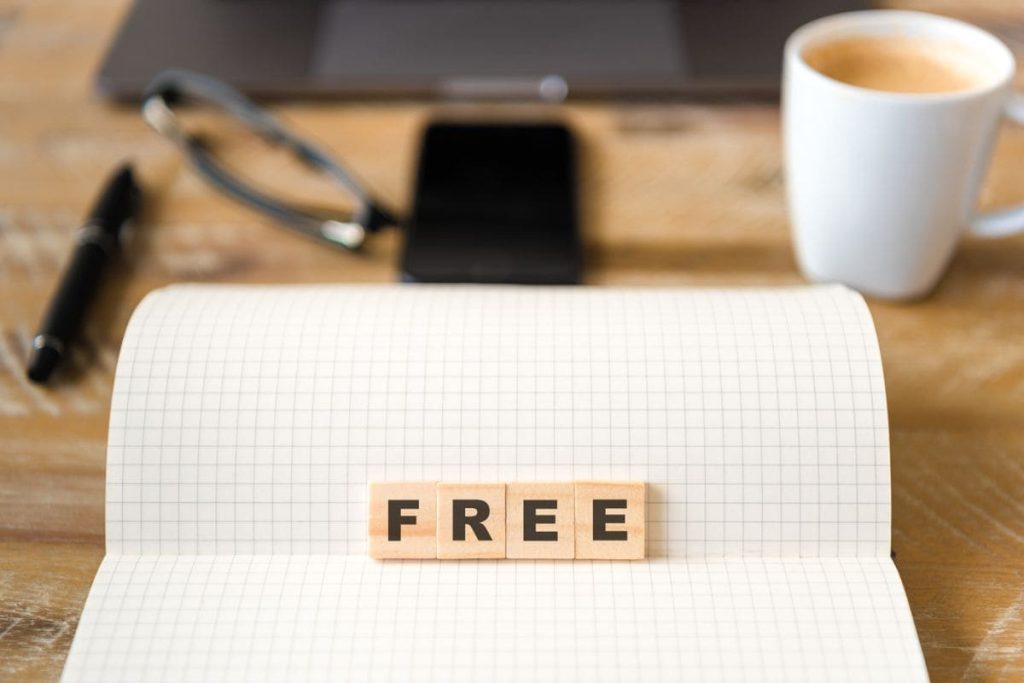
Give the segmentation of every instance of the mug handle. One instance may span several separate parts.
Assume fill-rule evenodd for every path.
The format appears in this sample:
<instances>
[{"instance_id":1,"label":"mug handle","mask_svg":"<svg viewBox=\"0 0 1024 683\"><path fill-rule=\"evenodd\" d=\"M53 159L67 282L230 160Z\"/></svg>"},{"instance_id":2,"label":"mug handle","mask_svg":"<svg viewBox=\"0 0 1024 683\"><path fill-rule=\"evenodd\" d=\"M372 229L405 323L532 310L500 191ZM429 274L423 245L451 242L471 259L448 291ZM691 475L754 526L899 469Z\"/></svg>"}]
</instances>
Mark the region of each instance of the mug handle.
<instances>
[{"instance_id":1,"label":"mug handle","mask_svg":"<svg viewBox=\"0 0 1024 683\"><path fill-rule=\"evenodd\" d=\"M1007 236L1024 231L1024 203L1010 208L999 210L976 217L970 226L970 232L975 235L983 237L1000 237ZM1006 114L1008 118L1024 126L1024 94L1015 93L1011 98L1006 107Z\"/></svg>"}]
</instances>

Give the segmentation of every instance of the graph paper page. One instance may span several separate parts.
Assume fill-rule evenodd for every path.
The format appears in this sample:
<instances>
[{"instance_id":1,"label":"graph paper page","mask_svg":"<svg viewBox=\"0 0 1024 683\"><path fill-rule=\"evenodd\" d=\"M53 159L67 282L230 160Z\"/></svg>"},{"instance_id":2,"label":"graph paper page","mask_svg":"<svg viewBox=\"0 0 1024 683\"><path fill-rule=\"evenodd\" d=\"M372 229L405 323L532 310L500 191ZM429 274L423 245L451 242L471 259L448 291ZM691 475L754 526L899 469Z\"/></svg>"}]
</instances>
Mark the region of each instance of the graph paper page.
<instances>
[{"instance_id":1,"label":"graph paper page","mask_svg":"<svg viewBox=\"0 0 1024 683\"><path fill-rule=\"evenodd\" d=\"M534 661L540 677L561 677L567 660L601 664L591 671L612 678L673 678L688 672L713 677L819 678L826 663L838 679L865 668L925 674L899 578L889 559L889 470L885 396L873 326L861 297L839 287L762 290L700 290L350 286L282 287L176 286L149 295L130 322L118 365L108 447L107 557L86 608L64 677L138 679L137 662L157 681L188 664L191 678L242 677L257 650L317 679L331 669L384 678L492 678L499 649L522 663ZM378 563L366 558L367 482L398 479L460 481L614 479L647 481L647 556L644 563ZM203 610L209 647L167 633L189 619L174 589L219 596L226 585L257 601L264 618L281 622L268 637L238 627L240 606ZM358 593L361 608L295 616L329 586ZM650 602L669 605L674 598L684 606L658 612L675 640L642 630L638 609ZM473 627L471 635L427 628L452 614ZM623 636L618 647L579 629L602 624ZM418 653L410 672L379 665L407 651ZM543 599L548 590L567 597L569 618ZM513 630L499 642L482 628L492 622ZM753 599L749 610L728 607L732 592ZM694 612L686 607L707 597L706 581L716 606ZM774 670L755 658L779 654L787 661ZM406 607L398 599L407 588L424 599ZM897 647L875 648L879 635L896 639ZM570 631L538 640L553 623ZM860 596L847 610L836 597ZM614 585L611 602L596 587ZM491 656L462 657L467 647ZM533 678L517 665L509 676ZM355 650L348 637L371 640ZM852 655L837 661L829 647ZM486 589L491 603L471 597ZM736 638L751 650L739 657ZM166 667L148 655L164 652ZM556 642L561 656L541 647Z\"/></svg>"}]
</instances>

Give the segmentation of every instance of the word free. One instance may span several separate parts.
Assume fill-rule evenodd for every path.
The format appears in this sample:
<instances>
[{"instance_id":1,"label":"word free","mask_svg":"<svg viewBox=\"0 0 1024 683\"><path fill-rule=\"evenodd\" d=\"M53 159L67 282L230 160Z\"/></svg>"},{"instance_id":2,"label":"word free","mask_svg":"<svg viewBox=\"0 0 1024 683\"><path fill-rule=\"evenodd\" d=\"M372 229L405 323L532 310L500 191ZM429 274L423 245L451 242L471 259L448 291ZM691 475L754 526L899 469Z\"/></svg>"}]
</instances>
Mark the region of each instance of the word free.
<instances>
[{"instance_id":1,"label":"word free","mask_svg":"<svg viewBox=\"0 0 1024 683\"><path fill-rule=\"evenodd\" d=\"M454 483L455 482L372 482L369 489L369 556L378 559L612 559L631 560L645 557L645 482L571 481L567 482Z\"/></svg>"}]
</instances>

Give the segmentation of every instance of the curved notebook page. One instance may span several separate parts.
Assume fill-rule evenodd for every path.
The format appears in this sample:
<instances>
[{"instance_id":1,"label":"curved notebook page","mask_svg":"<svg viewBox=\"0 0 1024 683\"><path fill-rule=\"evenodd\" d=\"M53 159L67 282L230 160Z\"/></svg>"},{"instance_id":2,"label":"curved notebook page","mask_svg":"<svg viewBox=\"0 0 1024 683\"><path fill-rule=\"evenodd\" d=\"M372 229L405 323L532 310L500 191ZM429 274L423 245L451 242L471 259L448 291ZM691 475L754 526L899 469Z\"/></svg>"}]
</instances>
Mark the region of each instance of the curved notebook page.
<instances>
[{"instance_id":1,"label":"curved notebook page","mask_svg":"<svg viewBox=\"0 0 1024 683\"><path fill-rule=\"evenodd\" d=\"M627 677L637 674L800 678L925 675L900 580L891 562L888 445L884 388L873 327L862 298L840 287L731 290L328 286L306 287L176 286L147 296L130 323L119 360L110 426L107 497L107 558L94 586L65 672L66 678L202 677L348 674L357 678ZM367 482L386 479L464 481L609 479L647 481L647 560L642 562L376 562L366 557ZM196 624L210 624L208 637L193 635Z\"/></svg>"},{"instance_id":2,"label":"curved notebook page","mask_svg":"<svg viewBox=\"0 0 1024 683\"><path fill-rule=\"evenodd\" d=\"M119 363L109 439L107 540L110 553L366 553L367 481L387 479L469 481L606 479L648 482L648 556L880 556L889 552L889 478L886 409L880 361L869 314L860 297L841 288L756 291L342 287L292 288L176 287L148 296L130 323Z\"/></svg>"}]
</instances>

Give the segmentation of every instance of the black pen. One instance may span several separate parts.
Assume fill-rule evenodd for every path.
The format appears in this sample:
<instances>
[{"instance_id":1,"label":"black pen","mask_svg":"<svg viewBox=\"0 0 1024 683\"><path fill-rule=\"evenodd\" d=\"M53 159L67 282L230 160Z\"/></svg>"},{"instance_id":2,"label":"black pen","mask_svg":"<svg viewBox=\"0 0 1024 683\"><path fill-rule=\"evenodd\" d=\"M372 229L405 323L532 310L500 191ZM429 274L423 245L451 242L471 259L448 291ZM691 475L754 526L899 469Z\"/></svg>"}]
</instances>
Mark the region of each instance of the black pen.
<instances>
[{"instance_id":1,"label":"black pen","mask_svg":"<svg viewBox=\"0 0 1024 683\"><path fill-rule=\"evenodd\" d=\"M140 205L140 191L135 182L131 166L126 165L112 176L78 234L71 260L61 279L40 326L39 332L33 339L27 374L30 380L41 383L46 381L69 351L69 347L79 330L86 311L96 294L109 261L120 249L122 227L134 217Z\"/></svg>"}]
</instances>

